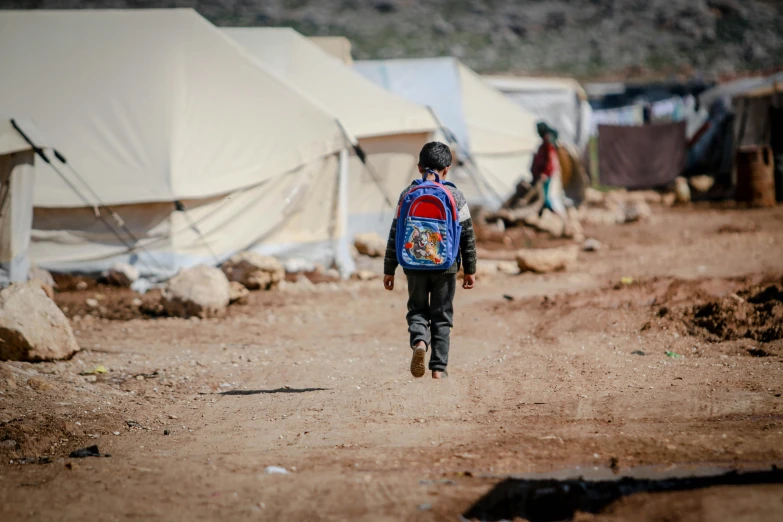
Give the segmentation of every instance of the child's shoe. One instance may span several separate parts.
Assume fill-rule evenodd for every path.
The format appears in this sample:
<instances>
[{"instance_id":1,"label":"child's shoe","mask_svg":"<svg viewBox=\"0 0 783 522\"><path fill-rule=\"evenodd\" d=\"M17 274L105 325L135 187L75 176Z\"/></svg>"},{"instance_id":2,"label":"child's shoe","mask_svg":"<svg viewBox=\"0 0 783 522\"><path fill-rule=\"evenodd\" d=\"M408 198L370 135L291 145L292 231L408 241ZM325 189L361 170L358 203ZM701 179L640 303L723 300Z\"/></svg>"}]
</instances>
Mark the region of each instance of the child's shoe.
<instances>
[{"instance_id":1,"label":"child's shoe","mask_svg":"<svg viewBox=\"0 0 783 522\"><path fill-rule=\"evenodd\" d=\"M410 365L410 370L412 375L417 378L423 377L426 371L425 367L426 347L422 346L417 346L413 351L413 353Z\"/></svg>"}]
</instances>

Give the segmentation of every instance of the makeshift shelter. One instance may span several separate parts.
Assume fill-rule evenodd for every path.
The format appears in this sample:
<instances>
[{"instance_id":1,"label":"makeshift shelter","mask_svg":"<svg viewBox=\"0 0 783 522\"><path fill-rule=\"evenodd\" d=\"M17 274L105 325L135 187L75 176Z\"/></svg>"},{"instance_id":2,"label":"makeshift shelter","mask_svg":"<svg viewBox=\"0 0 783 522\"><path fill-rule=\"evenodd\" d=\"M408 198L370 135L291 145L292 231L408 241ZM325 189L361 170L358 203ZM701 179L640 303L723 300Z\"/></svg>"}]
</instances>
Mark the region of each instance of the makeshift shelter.
<instances>
[{"instance_id":1,"label":"makeshift shelter","mask_svg":"<svg viewBox=\"0 0 783 522\"><path fill-rule=\"evenodd\" d=\"M592 110L584 90L576 80L565 78L545 78L485 75L483 79L515 102L532 113L558 131L560 139L576 145L583 152L589 141Z\"/></svg>"},{"instance_id":2,"label":"makeshift shelter","mask_svg":"<svg viewBox=\"0 0 783 522\"><path fill-rule=\"evenodd\" d=\"M45 145L30 121L13 121L7 116L0 115L0 287L12 282L18 282L27 280L30 267L30 261L28 256L33 214L33 193L35 178L35 152L14 125L35 137L39 144Z\"/></svg>"},{"instance_id":3,"label":"makeshift shelter","mask_svg":"<svg viewBox=\"0 0 783 522\"><path fill-rule=\"evenodd\" d=\"M143 273L169 274L180 268L200 263L216 264L236 252L248 248L285 257L302 257L325 263L336 261L346 272L351 269L347 237L347 156L342 134L333 117L278 78L259 67L252 55L191 9L164 10L48 11L0 11L0 111L28 114L68 161L36 165L35 210L30 257L42 267L60 271L101 271L119 260L137 265Z\"/></svg>"},{"instance_id":4,"label":"makeshift shelter","mask_svg":"<svg viewBox=\"0 0 783 522\"><path fill-rule=\"evenodd\" d=\"M518 182L531 179L530 170L532 156L540 141L535 129L536 119L534 114L516 104L485 82L475 73L454 58L434 58L430 59L357 61L353 67L368 79L396 94L432 109L443 127L442 131L458 149L458 155L464 165L456 169L452 178L466 194L470 203L495 208L512 195Z\"/></svg>"},{"instance_id":5,"label":"makeshift shelter","mask_svg":"<svg viewBox=\"0 0 783 522\"><path fill-rule=\"evenodd\" d=\"M328 54L337 58L347 65L353 65L353 60L351 52L352 48L350 40L348 38L340 36L329 36L327 37L309 37L309 40L319 47L323 51Z\"/></svg>"},{"instance_id":6,"label":"makeshift shelter","mask_svg":"<svg viewBox=\"0 0 783 522\"><path fill-rule=\"evenodd\" d=\"M374 84L319 48L304 36L289 28L229 28L223 30L248 50L268 70L299 90L306 97L337 119L346 131L346 139L356 146L349 162L349 187L348 192L349 236L362 232L377 232L383 236L387 234L400 191L419 175L416 167L419 152L424 144L431 139L437 124L428 109L389 92Z\"/></svg>"},{"instance_id":7,"label":"makeshift shelter","mask_svg":"<svg viewBox=\"0 0 783 522\"><path fill-rule=\"evenodd\" d=\"M738 148L753 145L771 145L774 154L776 174L775 178L778 202L783 200L783 73L778 73L770 76L745 78L721 84L703 93L699 99L701 104L710 107L720 104L726 107L731 116L729 120L731 124L713 138L723 147L723 155L729 160L723 162L724 168L716 174L724 178L730 178L733 164L734 151Z\"/></svg>"}]
</instances>

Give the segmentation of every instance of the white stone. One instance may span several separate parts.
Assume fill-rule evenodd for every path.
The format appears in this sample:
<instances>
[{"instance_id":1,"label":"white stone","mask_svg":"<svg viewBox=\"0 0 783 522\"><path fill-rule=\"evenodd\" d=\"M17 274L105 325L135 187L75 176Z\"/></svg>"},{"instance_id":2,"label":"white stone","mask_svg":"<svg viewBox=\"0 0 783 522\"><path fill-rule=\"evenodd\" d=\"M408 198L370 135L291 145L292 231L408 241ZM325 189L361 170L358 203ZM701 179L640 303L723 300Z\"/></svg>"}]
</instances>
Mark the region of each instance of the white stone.
<instances>
[{"instance_id":1,"label":"white stone","mask_svg":"<svg viewBox=\"0 0 783 522\"><path fill-rule=\"evenodd\" d=\"M297 258L289 259L284 262L284 268L286 273L292 274L296 274L304 272L309 272L314 271L316 267L314 263L310 261L303 259Z\"/></svg>"},{"instance_id":2,"label":"white stone","mask_svg":"<svg viewBox=\"0 0 783 522\"><path fill-rule=\"evenodd\" d=\"M278 259L253 252L241 252L233 256L222 265L222 269L229 281L235 281L240 283L250 290L268 289L278 284L285 278L285 267Z\"/></svg>"},{"instance_id":3,"label":"white stone","mask_svg":"<svg viewBox=\"0 0 783 522\"><path fill-rule=\"evenodd\" d=\"M690 178L689 182L691 187L695 190L699 192L705 193L709 191L713 186L715 181L714 177L706 175L701 175Z\"/></svg>"},{"instance_id":4,"label":"white stone","mask_svg":"<svg viewBox=\"0 0 783 522\"><path fill-rule=\"evenodd\" d=\"M162 292L162 305L168 315L179 317L189 317L193 316L202 318L222 315L229 303L230 297L230 289L229 282L224 274L220 269L204 265L200 265L183 270L167 282Z\"/></svg>"},{"instance_id":5,"label":"white stone","mask_svg":"<svg viewBox=\"0 0 783 522\"><path fill-rule=\"evenodd\" d=\"M528 249L517 251L517 261L520 271L524 272L529 271L539 273L547 273L566 269L578 259L578 248L574 246L567 247L546 249Z\"/></svg>"},{"instance_id":6,"label":"white stone","mask_svg":"<svg viewBox=\"0 0 783 522\"><path fill-rule=\"evenodd\" d=\"M601 242L593 238L589 238L584 241L583 248L584 252L596 252L601 250L602 246Z\"/></svg>"},{"instance_id":7,"label":"white stone","mask_svg":"<svg viewBox=\"0 0 783 522\"><path fill-rule=\"evenodd\" d=\"M79 348L70 325L64 314L46 294L37 281L11 285L0 292L0 360L44 361L61 359L71 357Z\"/></svg>"},{"instance_id":8,"label":"white stone","mask_svg":"<svg viewBox=\"0 0 783 522\"><path fill-rule=\"evenodd\" d=\"M516 275L520 273L519 267L518 267L517 263L509 261L499 261L497 264L497 268L498 272L508 275Z\"/></svg>"}]
</instances>

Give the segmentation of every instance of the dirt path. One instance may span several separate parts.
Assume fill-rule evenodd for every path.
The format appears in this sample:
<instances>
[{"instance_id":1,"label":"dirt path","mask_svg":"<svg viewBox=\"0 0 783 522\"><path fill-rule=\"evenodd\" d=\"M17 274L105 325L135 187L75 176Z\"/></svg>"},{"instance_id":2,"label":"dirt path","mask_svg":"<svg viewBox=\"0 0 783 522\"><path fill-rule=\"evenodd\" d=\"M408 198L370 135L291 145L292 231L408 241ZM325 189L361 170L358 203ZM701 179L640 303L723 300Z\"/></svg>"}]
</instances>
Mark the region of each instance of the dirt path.
<instances>
[{"instance_id":1,"label":"dirt path","mask_svg":"<svg viewBox=\"0 0 783 522\"><path fill-rule=\"evenodd\" d=\"M345 284L338 289L296 294L258 293L223 320L135 319L130 321L82 320L75 327L84 351L71 361L53 364L0 364L0 517L4 520L217 520L454 520L504 475L614 465L621 470L640 465L712 464L750 467L783 462L783 339L760 342L746 338L717 341L692 321L694 307L741 293L783 283L783 208L749 211L698 209L657 214L653 223L589 229L607 247L595 254L583 254L574 270L557 275L502 277L481 281L475 292L459 292L449 380L412 379L408 372L404 287L388 295L378 282ZM642 511L679 520L779 520L783 514L783 485L707 490L692 494L638 495L622 500L596 520L632 520ZM73 449L96 443L111 458L63 459ZM21 458L47 455L51 464L19 463ZM265 474L266 466L285 466L289 475ZM80 376L100 363L109 373ZM769 322L783 321L771 300ZM634 277L633 285L618 284L623 276Z\"/></svg>"}]
</instances>

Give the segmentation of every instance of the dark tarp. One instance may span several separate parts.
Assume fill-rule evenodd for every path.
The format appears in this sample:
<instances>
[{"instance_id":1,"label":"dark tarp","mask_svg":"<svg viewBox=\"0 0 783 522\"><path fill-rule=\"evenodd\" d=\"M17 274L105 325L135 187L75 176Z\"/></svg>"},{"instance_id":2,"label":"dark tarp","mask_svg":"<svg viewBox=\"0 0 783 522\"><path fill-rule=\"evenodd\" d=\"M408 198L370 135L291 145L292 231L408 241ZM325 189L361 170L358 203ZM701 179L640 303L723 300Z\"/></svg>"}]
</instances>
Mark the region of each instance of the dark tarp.
<instances>
[{"instance_id":1,"label":"dark tarp","mask_svg":"<svg viewBox=\"0 0 783 522\"><path fill-rule=\"evenodd\" d=\"M643 189L664 186L672 182L683 170L685 166L687 141L685 122L655 124L643 126L623 126L599 125L599 173L600 183L604 185L634 189Z\"/></svg>"}]
</instances>

